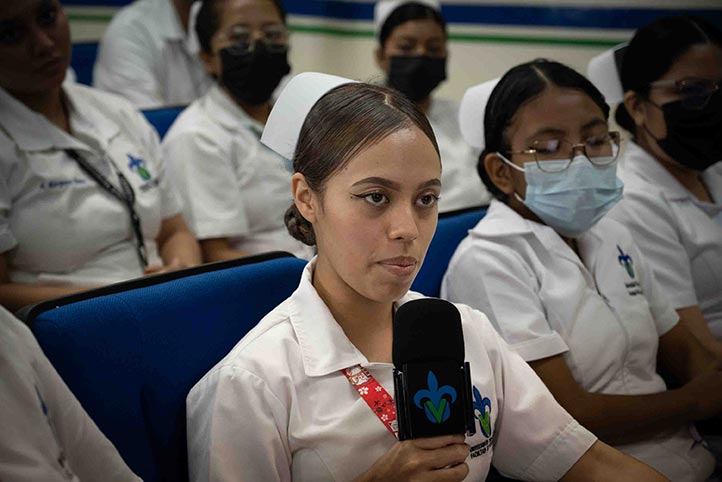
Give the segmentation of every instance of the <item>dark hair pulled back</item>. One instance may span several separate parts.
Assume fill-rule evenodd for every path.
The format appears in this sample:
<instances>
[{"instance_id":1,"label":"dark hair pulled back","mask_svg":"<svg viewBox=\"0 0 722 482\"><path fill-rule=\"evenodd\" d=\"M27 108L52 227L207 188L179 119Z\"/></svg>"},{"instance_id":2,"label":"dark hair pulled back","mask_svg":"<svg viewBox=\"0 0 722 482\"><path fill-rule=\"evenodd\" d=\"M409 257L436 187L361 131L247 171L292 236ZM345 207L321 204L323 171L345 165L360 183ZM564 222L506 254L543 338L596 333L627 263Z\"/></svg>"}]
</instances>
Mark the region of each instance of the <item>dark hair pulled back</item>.
<instances>
[{"instance_id":1,"label":"dark hair pulled back","mask_svg":"<svg viewBox=\"0 0 722 482\"><path fill-rule=\"evenodd\" d=\"M293 161L294 170L304 175L306 182L313 191L322 193L326 183L331 176L343 168L353 158L364 150L376 144L394 132L413 127L417 127L430 139L438 155L439 151L433 131L426 117L415 104L399 92L385 87L361 83L351 83L336 87L320 98L311 110L303 123ZM312 224L305 219L294 204L287 211L284 218L289 233L295 238L308 245L316 245L316 239Z\"/></svg>"},{"instance_id":2,"label":"dark hair pulled back","mask_svg":"<svg viewBox=\"0 0 722 482\"><path fill-rule=\"evenodd\" d=\"M633 91L646 98L649 93L651 83L659 79L670 70L674 63L694 45L710 43L722 46L722 33L711 24L701 18L686 16L666 16L638 29L625 51L623 56L620 75L623 91ZM635 125L624 104L620 103L615 112L615 119L619 125L631 132L635 131Z\"/></svg>"},{"instance_id":3,"label":"dark hair pulled back","mask_svg":"<svg viewBox=\"0 0 722 482\"><path fill-rule=\"evenodd\" d=\"M388 16L381 27L379 34L379 44L383 47L395 28L404 23L415 20L432 20L442 28L445 36L447 35L447 28L445 19L439 11L426 4L415 2L409 2L398 7Z\"/></svg>"},{"instance_id":4,"label":"dark hair pulled back","mask_svg":"<svg viewBox=\"0 0 722 482\"><path fill-rule=\"evenodd\" d=\"M226 0L202 0L202 5L198 13L196 20L195 29L201 49L205 52L212 53L211 40L218 29L220 24L220 17L222 5ZM281 0L268 0L275 6L284 24L286 23L286 12Z\"/></svg>"},{"instance_id":5,"label":"dark hair pulled back","mask_svg":"<svg viewBox=\"0 0 722 482\"><path fill-rule=\"evenodd\" d=\"M506 201L507 197L491 180L484 166L484 159L488 153L505 152L510 149L510 142L505 132L511 124L516 114L522 106L539 95L550 86L580 90L592 99L601 109L607 119L610 110L601 93L588 79L573 69L561 63L544 59L538 59L516 66L505 73L493 90L487 103L484 118L485 147L479 158L477 170L484 184L491 194L498 199Z\"/></svg>"}]
</instances>

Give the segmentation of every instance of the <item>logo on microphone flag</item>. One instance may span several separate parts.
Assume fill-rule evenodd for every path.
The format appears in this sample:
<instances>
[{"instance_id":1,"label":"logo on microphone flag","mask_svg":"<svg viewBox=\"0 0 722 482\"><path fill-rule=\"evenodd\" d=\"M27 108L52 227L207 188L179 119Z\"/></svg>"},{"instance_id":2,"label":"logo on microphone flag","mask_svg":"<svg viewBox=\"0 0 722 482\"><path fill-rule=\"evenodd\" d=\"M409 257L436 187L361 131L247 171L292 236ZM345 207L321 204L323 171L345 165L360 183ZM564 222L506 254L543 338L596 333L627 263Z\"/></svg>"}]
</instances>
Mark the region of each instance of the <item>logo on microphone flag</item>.
<instances>
[{"instance_id":1,"label":"logo on microphone flag","mask_svg":"<svg viewBox=\"0 0 722 482\"><path fill-rule=\"evenodd\" d=\"M447 420L450 416L450 403L454 403L457 397L456 391L453 387L446 385L439 387L437 378L433 371L429 371L427 377L427 389L422 389L416 392L413 400L415 405L419 408L423 408L427 419L433 423L440 424Z\"/></svg>"}]
</instances>

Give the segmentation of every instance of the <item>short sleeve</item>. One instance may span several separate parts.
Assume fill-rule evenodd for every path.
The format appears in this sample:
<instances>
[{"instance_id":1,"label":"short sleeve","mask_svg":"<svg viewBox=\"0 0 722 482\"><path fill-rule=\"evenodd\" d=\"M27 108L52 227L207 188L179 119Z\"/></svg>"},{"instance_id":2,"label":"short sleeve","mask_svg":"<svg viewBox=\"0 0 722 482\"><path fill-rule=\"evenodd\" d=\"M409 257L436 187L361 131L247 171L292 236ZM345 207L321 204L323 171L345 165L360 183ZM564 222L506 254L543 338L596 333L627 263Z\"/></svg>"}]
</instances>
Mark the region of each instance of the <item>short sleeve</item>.
<instances>
[{"instance_id":1,"label":"short sleeve","mask_svg":"<svg viewBox=\"0 0 722 482\"><path fill-rule=\"evenodd\" d=\"M625 193L625 198L610 212L610 216L625 225L632 233L634 239L654 270L655 276L662 290L674 309L698 305L697 297L695 292L691 266L672 214L666 207L664 199L654 200L645 195L632 192Z\"/></svg>"},{"instance_id":2,"label":"short sleeve","mask_svg":"<svg viewBox=\"0 0 722 482\"><path fill-rule=\"evenodd\" d=\"M479 310L487 315L499 333L523 359L530 361L548 357L568 351L568 346L558 332L552 329L547 320L546 313L539 296L536 276L516 252L509 248L477 238L472 238L470 244L452 260L442 283L441 296L454 302L461 302Z\"/></svg>"},{"instance_id":3,"label":"short sleeve","mask_svg":"<svg viewBox=\"0 0 722 482\"><path fill-rule=\"evenodd\" d=\"M156 66L153 57L153 41L143 29L134 22L129 22L130 17L121 12L109 25L100 44L97 60L94 69L94 87L123 96L139 108L152 108L164 105L164 101L159 83L155 76Z\"/></svg>"},{"instance_id":4,"label":"short sleeve","mask_svg":"<svg viewBox=\"0 0 722 482\"><path fill-rule=\"evenodd\" d=\"M17 245L17 241L11 230L9 219L12 206L12 197L7 184L7 180L4 175L0 179L0 253L5 253Z\"/></svg>"},{"instance_id":5,"label":"short sleeve","mask_svg":"<svg viewBox=\"0 0 722 482\"><path fill-rule=\"evenodd\" d=\"M507 344L491 327L483 315L469 310L479 338L483 341L492 364L499 403L499 413L495 427L496 438L492 463L505 476L520 480L539 481L558 481L598 439L576 421L557 402L547 388L527 363L517 354L511 350Z\"/></svg>"},{"instance_id":6,"label":"short sleeve","mask_svg":"<svg viewBox=\"0 0 722 482\"><path fill-rule=\"evenodd\" d=\"M264 381L252 373L242 368L230 366L224 366L210 371L191 391L186 400L188 453L190 476L191 482L273 482L291 482L291 455L287 439L288 410L270 390Z\"/></svg>"},{"instance_id":7,"label":"short sleeve","mask_svg":"<svg viewBox=\"0 0 722 482\"><path fill-rule=\"evenodd\" d=\"M163 142L163 155L167 162L172 181L181 198L184 217L198 239L241 236L250 232L242 195L236 173L233 168L231 154L215 139L205 133L193 130L172 132Z\"/></svg>"}]
</instances>

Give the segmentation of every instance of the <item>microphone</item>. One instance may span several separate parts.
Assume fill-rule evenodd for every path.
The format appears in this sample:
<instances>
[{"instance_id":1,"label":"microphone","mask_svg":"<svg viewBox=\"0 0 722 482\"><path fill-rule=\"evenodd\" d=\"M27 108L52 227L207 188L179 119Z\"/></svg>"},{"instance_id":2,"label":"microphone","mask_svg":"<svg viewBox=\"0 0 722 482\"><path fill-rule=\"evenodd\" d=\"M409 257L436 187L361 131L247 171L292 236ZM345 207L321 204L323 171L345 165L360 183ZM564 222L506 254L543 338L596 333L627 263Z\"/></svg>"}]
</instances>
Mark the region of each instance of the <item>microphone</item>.
<instances>
[{"instance_id":1,"label":"microphone","mask_svg":"<svg viewBox=\"0 0 722 482\"><path fill-rule=\"evenodd\" d=\"M432 298L425 298L407 302L394 313L392 355L394 367L394 380L399 440L454 434L473 435L476 431L475 427L469 363L464 361L465 355L460 313L454 305L444 300Z\"/></svg>"}]
</instances>

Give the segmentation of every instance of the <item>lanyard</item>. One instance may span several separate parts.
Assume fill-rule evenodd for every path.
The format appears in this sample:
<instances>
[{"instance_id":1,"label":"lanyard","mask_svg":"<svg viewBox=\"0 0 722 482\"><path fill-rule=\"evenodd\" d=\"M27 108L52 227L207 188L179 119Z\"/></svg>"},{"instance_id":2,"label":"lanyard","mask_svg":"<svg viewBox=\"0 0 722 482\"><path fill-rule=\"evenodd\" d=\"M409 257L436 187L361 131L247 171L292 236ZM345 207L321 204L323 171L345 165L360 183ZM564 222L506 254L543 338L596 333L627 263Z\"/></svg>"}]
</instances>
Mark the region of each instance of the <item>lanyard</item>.
<instances>
[{"instance_id":1,"label":"lanyard","mask_svg":"<svg viewBox=\"0 0 722 482\"><path fill-rule=\"evenodd\" d=\"M125 205L128 210L136 241L136 247L142 269L148 266L147 254L139 216L135 210L135 193L131 185L122 173L116 170L121 190L115 186L97 170L94 166L72 149L66 149L66 153L77 162L81 169L92 178L106 191Z\"/></svg>"},{"instance_id":2,"label":"lanyard","mask_svg":"<svg viewBox=\"0 0 722 482\"><path fill-rule=\"evenodd\" d=\"M398 438L398 424L396 418L396 409L394 400L378 381L363 367L357 365L341 370L341 371L374 413L394 437Z\"/></svg>"}]
</instances>

